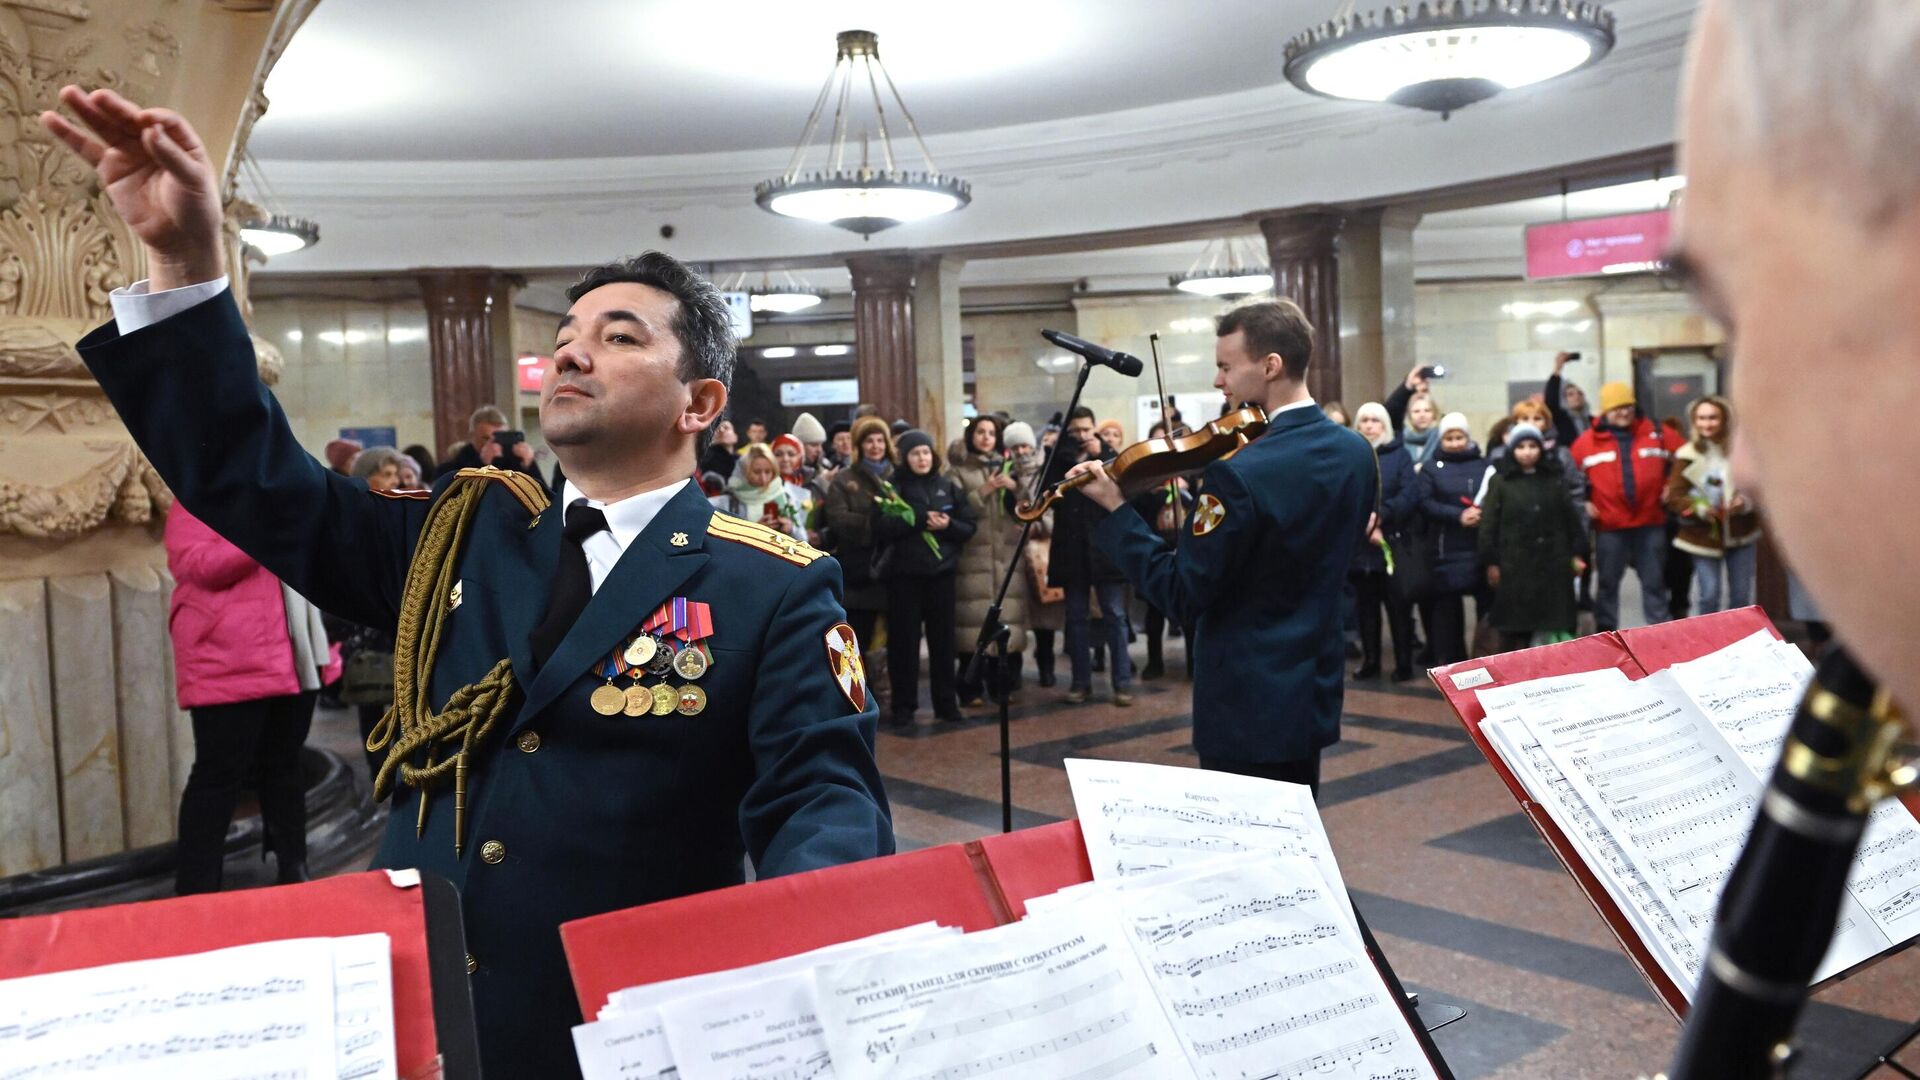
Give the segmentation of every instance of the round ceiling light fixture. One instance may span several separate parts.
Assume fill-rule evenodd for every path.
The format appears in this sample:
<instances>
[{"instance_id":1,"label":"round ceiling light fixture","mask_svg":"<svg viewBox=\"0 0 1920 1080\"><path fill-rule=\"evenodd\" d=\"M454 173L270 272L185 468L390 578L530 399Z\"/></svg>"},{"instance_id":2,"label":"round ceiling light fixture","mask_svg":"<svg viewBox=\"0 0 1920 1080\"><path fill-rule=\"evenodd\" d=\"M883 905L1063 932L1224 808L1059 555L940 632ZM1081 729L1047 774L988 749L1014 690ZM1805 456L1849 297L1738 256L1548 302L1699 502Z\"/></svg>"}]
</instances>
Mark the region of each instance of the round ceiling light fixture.
<instances>
[{"instance_id":1,"label":"round ceiling light fixture","mask_svg":"<svg viewBox=\"0 0 1920 1080\"><path fill-rule=\"evenodd\" d=\"M755 202L766 210L786 216L832 224L866 236L885 229L960 209L971 201L970 184L938 172L913 119L878 54L876 33L851 29L837 34L836 60L808 118L786 172L755 186ZM880 88L882 83L919 149L925 170L902 169L895 156ZM836 102L822 169L805 169L806 160L830 99ZM847 164L847 147L855 119L856 83L865 82L872 110L859 118L859 164ZM876 140L881 161L871 160Z\"/></svg>"},{"instance_id":2,"label":"round ceiling light fixture","mask_svg":"<svg viewBox=\"0 0 1920 1080\"><path fill-rule=\"evenodd\" d=\"M828 295L827 290L814 287L787 271L781 271L777 281L771 272L762 272L756 283L746 271L736 274L720 286L722 292L747 292L749 299L749 307L752 312L773 315L786 315L812 308L824 302Z\"/></svg>"},{"instance_id":3,"label":"round ceiling light fixture","mask_svg":"<svg viewBox=\"0 0 1920 1080\"><path fill-rule=\"evenodd\" d=\"M1355 101L1384 102L1438 112L1445 118L1456 110L1501 92L1558 77L1597 62L1615 45L1614 17L1598 4L1573 0L1431 0L1414 6L1403 4L1367 14L1354 13L1350 2L1338 16L1295 37L1284 48L1285 75L1299 88L1321 96Z\"/></svg>"},{"instance_id":4,"label":"round ceiling light fixture","mask_svg":"<svg viewBox=\"0 0 1920 1080\"><path fill-rule=\"evenodd\" d=\"M240 230L241 239L265 256L272 257L290 253L317 244L319 237L318 225L310 219L277 213L251 219Z\"/></svg>"},{"instance_id":5,"label":"round ceiling light fixture","mask_svg":"<svg viewBox=\"0 0 1920 1080\"><path fill-rule=\"evenodd\" d=\"M311 219L287 213L252 153L242 149L236 173L237 191L246 216L241 225L240 234L243 243L263 257L269 258L294 252L317 244L320 235L317 223Z\"/></svg>"},{"instance_id":6,"label":"round ceiling light fixture","mask_svg":"<svg viewBox=\"0 0 1920 1080\"><path fill-rule=\"evenodd\" d=\"M1273 275L1249 249L1251 242L1242 238L1222 238L1210 241L1186 272L1169 276L1169 283L1178 290L1209 297L1235 297L1271 291L1274 283Z\"/></svg>"}]
</instances>

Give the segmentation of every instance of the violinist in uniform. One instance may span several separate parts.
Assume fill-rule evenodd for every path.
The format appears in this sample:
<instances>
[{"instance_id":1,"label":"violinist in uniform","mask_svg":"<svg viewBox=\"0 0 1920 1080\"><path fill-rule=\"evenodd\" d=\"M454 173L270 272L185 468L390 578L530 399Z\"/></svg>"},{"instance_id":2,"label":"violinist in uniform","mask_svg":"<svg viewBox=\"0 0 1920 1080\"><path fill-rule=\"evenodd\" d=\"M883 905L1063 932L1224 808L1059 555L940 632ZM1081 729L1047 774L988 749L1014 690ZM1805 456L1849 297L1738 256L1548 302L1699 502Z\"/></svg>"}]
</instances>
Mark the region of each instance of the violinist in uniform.
<instances>
[{"instance_id":1,"label":"violinist in uniform","mask_svg":"<svg viewBox=\"0 0 1920 1080\"><path fill-rule=\"evenodd\" d=\"M453 881L462 897L482 1061L489 1076L577 1077L569 1030L580 1018L557 930L562 921L742 882L748 858L761 879L889 854L895 843L873 751L877 714L842 607L839 565L795 538L715 512L689 477L699 436L724 409L735 349L724 304L710 284L659 252L593 269L573 288L541 394L542 428L567 473L559 506L532 477L483 467L441 479L434 492L380 493L330 471L301 449L277 403L256 377L253 345L225 276L218 181L196 134L178 115L68 86L61 98L93 135L49 112L42 122L96 169L117 210L147 247L152 279L113 294L115 321L88 334L78 349L136 440L184 506L326 611L396 634L395 703L368 743L386 758L375 787L392 811L375 865L426 869Z\"/></svg>"},{"instance_id":2,"label":"violinist in uniform","mask_svg":"<svg viewBox=\"0 0 1920 1080\"><path fill-rule=\"evenodd\" d=\"M1217 328L1215 385L1230 403L1251 402L1266 409L1266 432L1234 454L1206 466L1196 501L1176 546L1168 547L1098 462L1081 463L1070 474L1094 473L1080 492L1112 513L1094 529L1094 541L1151 604L1194 628L1193 741L1204 768L1312 785L1317 793L1320 751L1338 740L1343 691L1342 589L1351 556L1377 502L1378 478L1373 452L1364 438L1330 421L1312 399L1304 382L1313 347L1313 329L1295 303L1281 300L1244 305L1221 317Z\"/></svg>"}]
</instances>

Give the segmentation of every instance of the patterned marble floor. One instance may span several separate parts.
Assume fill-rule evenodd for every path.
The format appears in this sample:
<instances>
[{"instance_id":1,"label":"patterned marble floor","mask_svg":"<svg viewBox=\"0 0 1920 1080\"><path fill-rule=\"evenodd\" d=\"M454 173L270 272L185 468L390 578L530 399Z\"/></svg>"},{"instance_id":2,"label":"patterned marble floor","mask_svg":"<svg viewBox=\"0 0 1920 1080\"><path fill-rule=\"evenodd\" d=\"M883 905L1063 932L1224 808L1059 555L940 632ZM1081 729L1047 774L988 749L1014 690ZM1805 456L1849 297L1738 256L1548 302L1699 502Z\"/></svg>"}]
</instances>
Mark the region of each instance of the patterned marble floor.
<instances>
[{"instance_id":1,"label":"patterned marble floor","mask_svg":"<svg viewBox=\"0 0 1920 1080\"><path fill-rule=\"evenodd\" d=\"M1457 1077L1502 1080L1647 1076L1666 1065L1678 1029L1435 692L1424 684L1349 683L1342 740L1323 759L1322 811L1352 896L1403 981L1427 1000L1459 1005L1468 1015L1434 1034ZM1191 765L1189 683L1173 680L1144 684L1133 707L1060 704L1060 690L1025 689L1012 712L1015 827L1049 823L1074 813L1062 759L1077 756ZM1000 828L998 734L990 709L965 723L882 734L879 751L902 848L965 840ZM1920 956L1901 954L1817 995L1805 1020L1807 1058L1796 1077L1851 1076L1920 1013Z\"/></svg>"},{"instance_id":2,"label":"patterned marble floor","mask_svg":"<svg viewBox=\"0 0 1920 1080\"><path fill-rule=\"evenodd\" d=\"M1545 1080L1647 1076L1665 1066L1678 1029L1430 686L1350 682L1342 738L1323 759L1322 812L1354 899L1407 988L1468 1013L1434 1035L1459 1080ZM1026 687L1011 713L1015 828L1058 821L1074 813L1062 759L1076 755L1192 766L1189 683L1173 679L1140 685L1135 706L1064 705L1060 691ZM925 716L915 729L883 732L878 749L902 850L975 838L1000 828L998 734L993 710L976 708L965 723L935 726ZM1920 956L1900 954L1816 996L1803 1024L1807 1057L1796 1077L1850 1077L1920 1013ZM346 753L356 737L350 712L321 710L312 742ZM237 856L229 865L234 885L267 877L260 863ZM1180 669L1180 642L1172 642L1168 668ZM1908 1052L1902 1063L1920 1070L1920 1053ZM362 854L337 869L364 867Z\"/></svg>"}]
</instances>

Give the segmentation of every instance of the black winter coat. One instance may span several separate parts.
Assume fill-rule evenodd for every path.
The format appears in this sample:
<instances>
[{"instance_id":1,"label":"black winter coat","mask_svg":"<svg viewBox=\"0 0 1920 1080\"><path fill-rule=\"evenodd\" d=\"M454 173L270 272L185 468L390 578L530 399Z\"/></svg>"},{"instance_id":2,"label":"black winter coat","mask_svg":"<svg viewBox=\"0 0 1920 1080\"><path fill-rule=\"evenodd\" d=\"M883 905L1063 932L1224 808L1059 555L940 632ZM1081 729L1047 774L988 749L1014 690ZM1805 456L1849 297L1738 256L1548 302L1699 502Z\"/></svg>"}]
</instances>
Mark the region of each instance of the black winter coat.
<instances>
[{"instance_id":1,"label":"black winter coat","mask_svg":"<svg viewBox=\"0 0 1920 1080\"><path fill-rule=\"evenodd\" d=\"M911 525L891 513L876 511L872 524L875 542L889 546L883 577L888 580L905 577L930 577L955 572L961 550L976 531L976 517L960 485L950 476L938 473L919 475L904 467L895 467L892 480L897 492L914 509L916 521ZM937 540L941 553L937 558L920 533L926 529L928 512L937 510L951 515L948 528L928 533Z\"/></svg>"},{"instance_id":2,"label":"black winter coat","mask_svg":"<svg viewBox=\"0 0 1920 1080\"><path fill-rule=\"evenodd\" d=\"M1464 594L1473 590L1478 580L1476 529L1459 524L1461 518L1479 493L1490 466L1472 443L1463 451L1441 451L1418 472L1419 509L1428 521L1427 545L1432 557L1434 592L1442 594Z\"/></svg>"},{"instance_id":3,"label":"black winter coat","mask_svg":"<svg viewBox=\"0 0 1920 1080\"><path fill-rule=\"evenodd\" d=\"M1048 572L1048 586L1072 589L1101 584L1125 584L1128 578L1092 543L1091 533L1107 516L1107 512L1078 491L1066 493L1055 506ZM1085 458L1064 445L1055 456L1053 468L1043 482L1048 485L1058 482L1072 466ZM1100 460L1111 461L1116 454L1104 448Z\"/></svg>"},{"instance_id":4,"label":"black winter coat","mask_svg":"<svg viewBox=\"0 0 1920 1080\"><path fill-rule=\"evenodd\" d=\"M1500 579L1492 615L1494 625L1503 632L1571 632L1577 623L1572 558L1588 554L1587 531L1581 516L1567 492L1557 459L1546 455L1533 473L1522 472L1509 458L1500 464L1486 497L1477 542L1479 565L1500 567Z\"/></svg>"},{"instance_id":5,"label":"black winter coat","mask_svg":"<svg viewBox=\"0 0 1920 1080\"><path fill-rule=\"evenodd\" d=\"M1380 480L1379 516L1382 533L1397 552L1407 536L1413 535L1418 501L1417 475L1411 457L1397 436L1389 442L1375 448ZM1381 548L1363 536L1357 546L1349 574L1386 572L1386 563Z\"/></svg>"}]
</instances>

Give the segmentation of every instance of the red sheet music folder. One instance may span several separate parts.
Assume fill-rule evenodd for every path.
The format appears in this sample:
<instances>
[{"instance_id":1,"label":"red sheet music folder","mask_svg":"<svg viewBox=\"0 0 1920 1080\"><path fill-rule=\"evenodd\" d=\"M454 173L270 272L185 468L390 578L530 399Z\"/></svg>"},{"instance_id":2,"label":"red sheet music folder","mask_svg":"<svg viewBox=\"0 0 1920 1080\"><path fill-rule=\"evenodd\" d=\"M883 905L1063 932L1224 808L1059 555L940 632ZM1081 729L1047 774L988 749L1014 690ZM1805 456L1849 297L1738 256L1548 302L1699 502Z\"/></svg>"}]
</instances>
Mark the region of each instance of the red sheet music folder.
<instances>
[{"instance_id":1,"label":"red sheet music folder","mask_svg":"<svg viewBox=\"0 0 1920 1080\"><path fill-rule=\"evenodd\" d=\"M568 922L559 928L584 1018L594 1018L613 993L623 988L759 963L931 920L973 932L1009 921L1004 909L996 904L970 845L951 844L663 901Z\"/></svg>"},{"instance_id":2,"label":"red sheet music folder","mask_svg":"<svg viewBox=\"0 0 1920 1080\"><path fill-rule=\"evenodd\" d=\"M1545 809L1532 801L1516 776L1506 766L1478 726L1485 716L1475 692L1481 688L1617 666L1634 680L1677 663L1699 658L1764 629L1778 639L1778 632L1759 607L1748 607L1626 631L1603 633L1567 642L1475 659L1431 670L1429 674L1470 736L1545 841L1607 925L1631 961L1676 1018L1684 1016L1688 1004L1684 995L1661 967L1602 884Z\"/></svg>"},{"instance_id":3,"label":"red sheet music folder","mask_svg":"<svg viewBox=\"0 0 1920 1080\"><path fill-rule=\"evenodd\" d=\"M391 940L398 1073L401 1077L436 1076L439 1047L436 1031L424 892L420 886L397 887L382 870L300 884L159 900L12 919L0 919L0 978L12 978L131 961L189 954L270 940L385 932Z\"/></svg>"}]
</instances>

